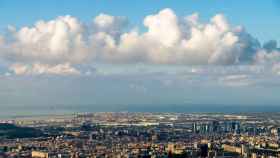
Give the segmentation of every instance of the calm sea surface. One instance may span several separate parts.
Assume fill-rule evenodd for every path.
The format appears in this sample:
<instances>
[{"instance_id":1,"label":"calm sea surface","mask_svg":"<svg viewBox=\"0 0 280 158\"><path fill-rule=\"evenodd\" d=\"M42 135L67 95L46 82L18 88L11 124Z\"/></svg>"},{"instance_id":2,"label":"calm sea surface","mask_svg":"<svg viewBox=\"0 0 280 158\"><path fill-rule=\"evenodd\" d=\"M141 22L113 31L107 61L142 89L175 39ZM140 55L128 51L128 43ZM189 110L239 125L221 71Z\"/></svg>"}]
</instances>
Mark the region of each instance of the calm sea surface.
<instances>
[{"instance_id":1,"label":"calm sea surface","mask_svg":"<svg viewBox=\"0 0 280 158\"><path fill-rule=\"evenodd\" d=\"M205 105L128 105L80 105L66 106L62 105L56 106L41 106L2 106L0 113L0 119L10 119L20 117L27 117L49 115L60 115L80 113L103 112L125 112L123 111L130 112L169 112L190 113L248 113L253 112L251 113L260 112L280 112L280 106L250 106L237 106Z\"/></svg>"}]
</instances>

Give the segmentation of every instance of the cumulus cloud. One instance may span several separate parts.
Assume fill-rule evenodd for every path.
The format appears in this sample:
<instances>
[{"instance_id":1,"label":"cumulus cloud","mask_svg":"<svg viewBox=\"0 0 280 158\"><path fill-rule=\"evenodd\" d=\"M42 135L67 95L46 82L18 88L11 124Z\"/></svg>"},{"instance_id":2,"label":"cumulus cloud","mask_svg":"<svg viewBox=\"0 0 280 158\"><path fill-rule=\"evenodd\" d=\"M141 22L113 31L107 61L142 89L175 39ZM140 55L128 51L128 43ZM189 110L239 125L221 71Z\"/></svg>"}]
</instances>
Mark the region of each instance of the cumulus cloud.
<instances>
[{"instance_id":1,"label":"cumulus cloud","mask_svg":"<svg viewBox=\"0 0 280 158\"><path fill-rule=\"evenodd\" d=\"M264 44L263 48L257 51L254 57L254 59L255 63L260 64L276 64L280 62L280 48L277 47L277 42L273 40L272 41L268 41L268 42Z\"/></svg>"},{"instance_id":2,"label":"cumulus cloud","mask_svg":"<svg viewBox=\"0 0 280 158\"><path fill-rule=\"evenodd\" d=\"M169 9L164 9L157 14L155 15L151 15L147 16L144 20L144 27L145 25L148 29L148 33L147 31L144 35L149 40L157 42L162 46L165 47L171 47L175 45L180 39L181 33L179 29L178 21L177 17L173 11Z\"/></svg>"},{"instance_id":3,"label":"cumulus cloud","mask_svg":"<svg viewBox=\"0 0 280 158\"><path fill-rule=\"evenodd\" d=\"M278 63L280 60L280 52L278 51L273 51L269 52L263 49L263 50L258 51L255 56L254 59L256 63L263 63L261 64L270 63Z\"/></svg>"},{"instance_id":4,"label":"cumulus cloud","mask_svg":"<svg viewBox=\"0 0 280 158\"><path fill-rule=\"evenodd\" d=\"M219 14L210 19L210 23L201 23L199 20L199 15L196 13L184 18L180 18L170 9L165 9L156 14L147 16L144 20L144 25L147 29L147 32L141 33L137 31L132 31L121 34L119 40L104 32L96 34L93 43L99 43L94 47L102 54L97 56L104 61L127 63L125 62L140 62L156 64L178 64L193 65L191 64L203 65L207 64L222 65L234 64L242 62L248 51L255 51L254 47L255 41L242 27L231 27L223 15Z\"/></svg>"},{"instance_id":5,"label":"cumulus cloud","mask_svg":"<svg viewBox=\"0 0 280 158\"><path fill-rule=\"evenodd\" d=\"M126 27L128 24L128 20L126 17L118 16L113 16L106 14L102 13L100 14L94 18L93 23L93 30L90 31L97 32L105 32L115 37L118 37Z\"/></svg>"},{"instance_id":6,"label":"cumulus cloud","mask_svg":"<svg viewBox=\"0 0 280 158\"><path fill-rule=\"evenodd\" d=\"M25 27L10 32L10 37L6 37L11 39L3 45L2 44L1 54L3 57L12 62L26 62L30 63L35 62L50 63L55 64L53 63L60 64L66 62L75 63L79 63L83 61L88 55L88 51L86 42L83 35L85 31L82 23L77 20L77 19L70 16L65 16L63 17L58 17L57 19L46 22L42 21L37 22L33 27Z\"/></svg>"},{"instance_id":7,"label":"cumulus cloud","mask_svg":"<svg viewBox=\"0 0 280 158\"><path fill-rule=\"evenodd\" d=\"M93 22L85 23L74 17L70 16L61 16L49 21L38 21L33 26L16 29L16 28L9 26L9 33L4 35L0 35L0 52L2 60L8 61L11 66L11 70L17 74L25 73L34 74L34 72L58 74L60 72L65 73L68 68L72 72L77 72L71 65L91 64L96 62L109 63L140 63L159 64L194 65L229 65L255 63L279 62L280 56L276 41L271 41L267 43L262 47L254 37L247 33L245 29L240 26L231 26L223 14L218 14L214 16L206 23L200 21L198 12L185 17L178 17L173 10L167 8L160 11L158 13L146 16L143 21L146 31L139 31L133 28L129 31L127 18L119 16L108 15L103 13L93 18ZM63 71L57 70L62 67Z\"/></svg>"}]
</instances>

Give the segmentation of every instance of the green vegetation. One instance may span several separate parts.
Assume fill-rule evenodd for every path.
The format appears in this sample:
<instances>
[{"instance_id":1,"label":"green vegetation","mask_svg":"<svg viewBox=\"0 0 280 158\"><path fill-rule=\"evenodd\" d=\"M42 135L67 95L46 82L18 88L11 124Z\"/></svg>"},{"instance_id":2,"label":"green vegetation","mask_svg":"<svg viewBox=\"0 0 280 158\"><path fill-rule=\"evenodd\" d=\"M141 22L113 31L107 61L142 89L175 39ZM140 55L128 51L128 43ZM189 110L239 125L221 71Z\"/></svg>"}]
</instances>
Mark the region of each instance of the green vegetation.
<instances>
[{"instance_id":1,"label":"green vegetation","mask_svg":"<svg viewBox=\"0 0 280 158\"><path fill-rule=\"evenodd\" d=\"M0 125L0 138L6 138L10 139L21 138L26 138L39 137L44 135L42 131L34 128L28 127L19 127L12 124L2 123Z\"/></svg>"}]
</instances>

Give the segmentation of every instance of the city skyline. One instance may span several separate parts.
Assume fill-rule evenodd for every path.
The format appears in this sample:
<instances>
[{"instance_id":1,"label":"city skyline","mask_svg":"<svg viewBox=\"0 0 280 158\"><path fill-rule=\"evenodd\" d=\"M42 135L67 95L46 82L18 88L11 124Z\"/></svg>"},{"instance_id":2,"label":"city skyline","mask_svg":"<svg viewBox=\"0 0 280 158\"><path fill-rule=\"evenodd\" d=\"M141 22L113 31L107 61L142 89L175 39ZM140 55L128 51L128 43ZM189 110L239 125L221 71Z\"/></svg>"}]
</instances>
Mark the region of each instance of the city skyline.
<instances>
[{"instance_id":1,"label":"city skyline","mask_svg":"<svg viewBox=\"0 0 280 158\"><path fill-rule=\"evenodd\" d=\"M183 105L187 107L192 105L257 106L279 105L280 79L280 50L279 46L280 38L279 3L275 0L250 2L238 1L230 2L222 1L193 1L179 2L163 1L159 2L151 1L132 2L126 1L121 2L105 1L29 1L8 1L2 0L0 4L0 91L0 107L4 108L34 105L40 106L91 105L106 105L114 111L114 106L126 105L150 105L156 107L163 105Z\"/></svg>"}]
</instances>

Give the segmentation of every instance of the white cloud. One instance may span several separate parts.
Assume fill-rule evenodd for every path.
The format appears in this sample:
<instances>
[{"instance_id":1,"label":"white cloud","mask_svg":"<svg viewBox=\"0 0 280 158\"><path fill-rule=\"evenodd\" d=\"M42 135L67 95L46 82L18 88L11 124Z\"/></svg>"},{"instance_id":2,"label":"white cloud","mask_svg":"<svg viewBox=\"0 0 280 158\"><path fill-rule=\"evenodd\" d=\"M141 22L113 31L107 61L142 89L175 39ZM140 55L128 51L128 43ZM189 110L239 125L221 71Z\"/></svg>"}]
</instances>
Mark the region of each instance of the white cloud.
<instances>
[{"instance_id":1,"label":"white cloud","mask_svg":"<svg viewBox=\"0 0 280 158\"><path fill-rule=\"evenodd\" d=\"M274 50L270 52L267 52L267 50L263 49L259 51L255 54L254 59L255 63L258 64L268 64L279 63L280 61L280 51Z\"/></svg>"},{"instance_id":2,"label":"white cloud","mask_svg":"<svg viewBox=\"0 0 280 158\"><path fill-rule=\"evenodd\" d=\"M153 41L156 42L164 47L171 47L173 46L179 41L181 34L178 23L179 23L177 17L174 12L170 9L164 9L157 14L155 15L151 15L147 16L144 20L144 24L148 29L148 33L147 31L144 35L149 41Z\"/></svg>"},{"instance_id":3,"label":"white cloud","mask_svg":"<svg viewBox=\"0 0 280 158\"><path fill-rule=\"evenodd\" d=\"M239 58L247 51L247 44L252 40L242 28L238 27L231 28L224 15L218 14L212 18L208 24L200 23L198 14L191 15L183 19L177 17L173 11L169 9L165 9L156 14L147 16L144 20L144 26L147 26L148 32L140 33L134 30L130 32L121 34L120 41L108 34L102 33L102 38L95 39L93 43L102 42L96 46L101 54L100 56L103 61L117 62L125 63L130 62L140 62L158 64L182 64L189 65L196 64L200 65L211 64L225 65L238 63L240 62Z\"/></svg>"},{"instance_id":4,"label":"white cloud","mask_svg":"<svg viewBox=\"0 0 280 158\"><path fill-rule=\"evenodd\" d=\"M94 18L93 23L93 30L91 30L89 31L96 32L105 32L115 37L120 35L124 29L128 25L128 21L127 18L120 16L113 16L106 14L102 13L100 14Z\"/></svg>"},{"instance_id":5,"label":"white cloud","mask_svg":"<svg viewBox=\"0 0 280 158\"><path fill-rule=\"evenodd\" d=\"M6 42L5 47L0 51L3 51L5 55L3 56L14 62L24 62L22 61L32 62L34 61L46 63L57 63L57 64L65 62L78 63L82 62L88 55L88 50L84 34L85 33L85 29L82 23L77 19L73 17L69 16L63 16L47 22L43 21L39 21L32 27L24 27L16 31L12 31L9 38L11 38L10 43Z\"/></svg>"},{"instance_id":6,"label":"white cloud","mask_svg":"<svg viewBox=\"0 0 280 158\"><path fill-rule=\"evenodd\" d=\"M1 47L4 43L4 37L0 35L0 45Z\"/></svg>"},{"instance_id":7,"label":"white cloud","mask_svg":"<svg viewBox=\"0 0 280 158\"><path fill-rule=\"evenodd\" d=\"M11 65L10 70L16 74L17 75L34 75L47 74L58 75L56 74L63 75L76 75L81 73L76 69L72 67L71 67L69 63L54 65L54 66L43 64L37 63L35 63L31 65L19 64L15 64Z\"/></svg>"},{"instance_id":8,"label":"white cloud","mask_svg":"<svg viewBox=\"0 0 280 158\"><path fill-rule=\"evenodd\" d=\"M231 87L249 86L249 85L253 84L253 81L250 80L248 76L248 75L243 74L239 74L237 75L232 75L224 76L219 78L219 82L223 85Z\"/></svg>"},{"instance_id":9,"label":"white cloud","mask_svg":"<svg viewBox=\"0 0 280 158\"><path fill-rule=\"evenodd\" d=\"M22 71L27 72L31 72L43 69L42 72L47 74L56 65L74 65L74 66L91 64L96 62L109 63L132 63L198 65L229 65L249 63L265 63L268 61L279 62L280 54L276 44L273 40L265 45L262 49L258 41L245 31L245 29L239 26L234 27L230 25L225 16L221 14L217 14L206 23L200 22L198 12L185 17L179 17L170 9L163 9L157 13L144 18L143 24L148 30L143 32L136 29L126 30L128 21L125 17L108 15L103 13L95 17L92 23L88 24L80 21L76 18L71 16L61 16L53 20L47 21L39 21L32 26L19 28L18 30L9 25L9 34L0 36L0 52L2 60L6 60L11 65L18 63L22 63L22 65L12 70L18 74ZM36 68L35 63L40 63L40 68Z\"/></svg>"},{"instance_id":10,"label":"white cloud","mask_svg":"<svg viewBox=\"0 0 280 158\"><path fill-rule=\"evenodd\" d=\"M280 63L276 63L278 64L274 64L272 67L272 72L277 75L280 75Z\"/></svg>"},{"instance_id":11,"label":"white cloud","mask_svg":"<svg viewBox=\"0 0 280 158\"><path fill-rule=\"evenodd\" d=\"M254 60L255 64L278 64L280 61L280 48L277 47L277 41L273 40L272 40L265 43L264 44L262 48L257 51L256 52L254 55Z\"/></svg>"}]
</instances>

